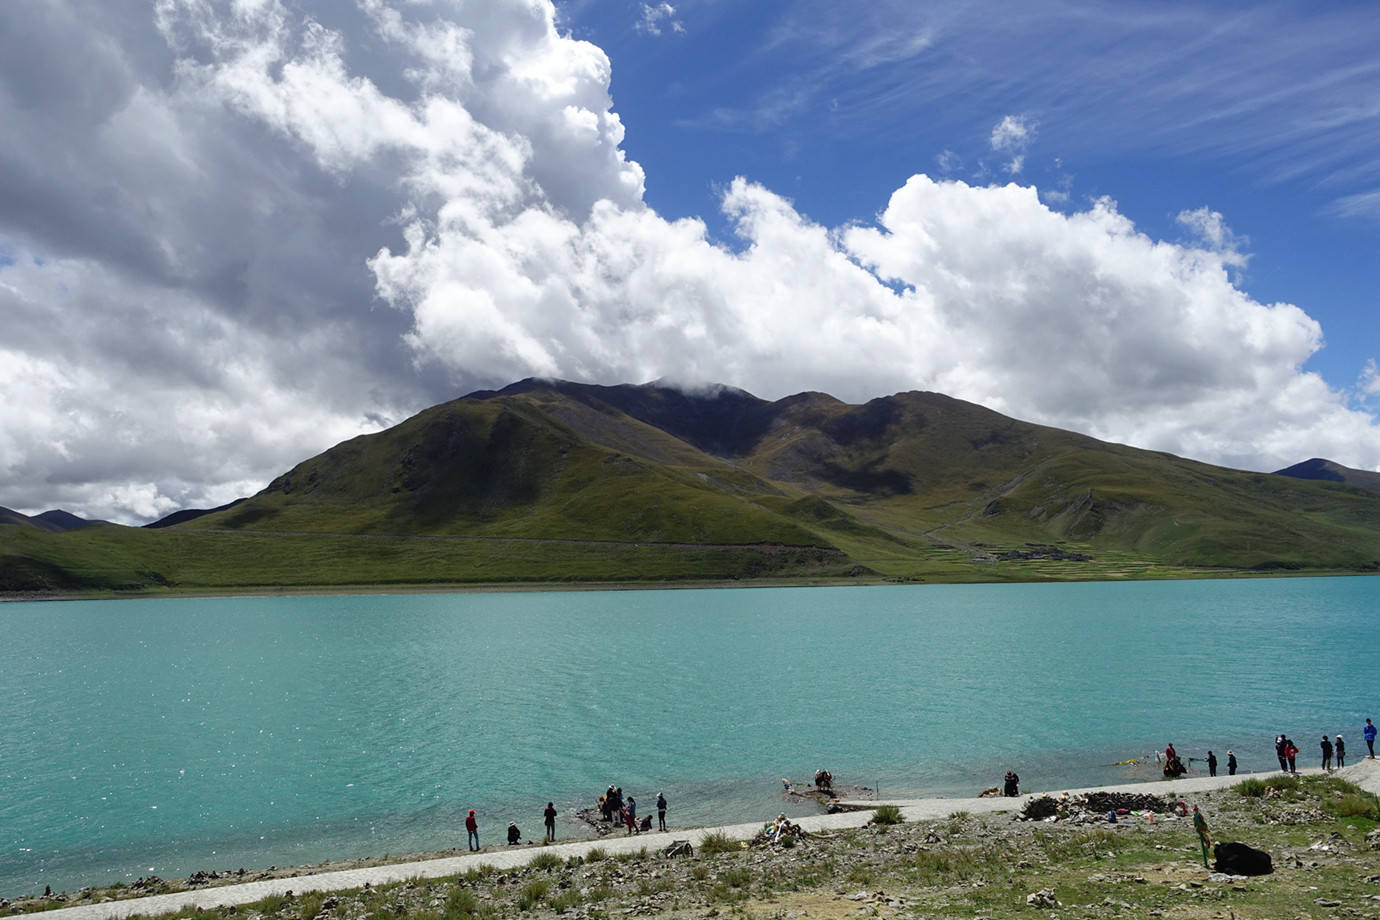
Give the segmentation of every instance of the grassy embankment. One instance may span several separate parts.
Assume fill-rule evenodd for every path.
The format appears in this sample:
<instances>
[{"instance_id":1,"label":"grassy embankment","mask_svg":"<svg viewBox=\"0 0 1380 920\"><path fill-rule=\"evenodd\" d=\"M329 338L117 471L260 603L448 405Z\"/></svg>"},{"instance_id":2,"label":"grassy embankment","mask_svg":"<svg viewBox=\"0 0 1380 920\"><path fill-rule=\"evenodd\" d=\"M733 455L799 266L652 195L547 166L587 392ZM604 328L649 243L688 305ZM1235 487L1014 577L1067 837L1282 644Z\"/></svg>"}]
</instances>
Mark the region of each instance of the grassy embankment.
<instances>
[{"instance_id":1,"label":"grassy embankment","mask_svg":"<svg viewBox=\"0 0 1380 920\"><path fill-rule=\"evenodd\" d=\"M606 918L646 915L680 918L725 916L769 920L873 917L984 918L1002 920L1043 915L1026 897L1044 890L1056 903L1047 910L1062 918L1165 917L1198 918L1373 917L1380 913L1380 799L1332 777L1276 777L1186 797L1210 818L1214 839L1243 841L1273 855L1275 873L1251 878L1213 876L1203 866L1197 835L1186 818L1135 819L1121 824L1015 821L1006 812L976 818L960 811L939 822L888 824L808 837L793 846L746 846L711 834L691 858L669 858L645 852L611 856L596 848L568 861L543 852L526 868L501 871L481 867L455 878L269 899L236 908L189 911L172 916L211 920L507 920L511 918ZM10 912L61 905L39 900L11 905ZM1146 792L1172 794L1172 788L1151 784ZM87 902L107 893L83 892Z\"/></svg>"}]
</instances>

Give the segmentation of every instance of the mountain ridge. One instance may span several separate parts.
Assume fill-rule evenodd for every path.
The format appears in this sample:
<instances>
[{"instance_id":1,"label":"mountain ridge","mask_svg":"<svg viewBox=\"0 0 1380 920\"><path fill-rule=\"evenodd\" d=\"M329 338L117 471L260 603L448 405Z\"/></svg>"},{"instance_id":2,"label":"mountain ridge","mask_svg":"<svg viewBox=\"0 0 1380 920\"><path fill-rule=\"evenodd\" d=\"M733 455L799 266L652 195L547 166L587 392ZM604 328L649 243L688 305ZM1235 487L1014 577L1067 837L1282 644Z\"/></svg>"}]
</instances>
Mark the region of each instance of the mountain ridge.
<instances>
[{"instance_id":1,"label":"mountain ridge","mask_svg":"<svg viewBox=\"0 0 1380 920\"><path fill-rule=\"evenodd\" d=\"M739 580L979 581L1151 577L1283 572L1369 572L1380 570L1380 494L1349 484L1227 469L1019 420L942 394L910 390L852 405L815 391L769 401L727 386L685 390L658 384L609 386L530 379L496 390L483 390L431 407L385 431L352 438L288 469L258 494L214 511L177 517L135 542L113 526L84 529L61 545L36 538L24 579L42 581L50 564L69 574L79 565L140 586L234 583L272 585L653 582Z\"/></svg>"}]
</instances>

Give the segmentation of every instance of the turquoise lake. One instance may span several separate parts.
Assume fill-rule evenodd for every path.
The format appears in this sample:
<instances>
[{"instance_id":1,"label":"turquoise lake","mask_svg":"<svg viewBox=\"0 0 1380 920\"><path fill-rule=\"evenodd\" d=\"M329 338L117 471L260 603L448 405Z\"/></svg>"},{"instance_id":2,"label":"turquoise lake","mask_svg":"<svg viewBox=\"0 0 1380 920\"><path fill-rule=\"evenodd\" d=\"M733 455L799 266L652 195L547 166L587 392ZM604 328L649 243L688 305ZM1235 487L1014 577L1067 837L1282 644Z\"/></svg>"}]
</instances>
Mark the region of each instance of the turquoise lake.
<instances>
[{"instance_id":1,"label":"turquoise lake","mask_svg":"<svg viewBox=\"0 0 1380 920\"><path fill-rule=\"evenodd\" d=\"M571 816L613 782L637 797L644 813L664 790L672 826L766 820L785 808L780 778L807 781L820 766L848 785L880 786L882 796L971 796L1014 768L1028 791L1126 781L1154 773L1109 765L1174 743L1183 756L1235 750L1243 771L1271 768L1275 733L1289 733L1312 766L1321 733L1346 735L1354 759L1380 683L1380 579L1358 577L1101 584L575 592L0 604L0 895L222 870L464 846L463 814L477 809L482 844L497 844L510 819L536 838L548 799L561 811L561 835L581 833Z\"/></svg>"}]
</instances>

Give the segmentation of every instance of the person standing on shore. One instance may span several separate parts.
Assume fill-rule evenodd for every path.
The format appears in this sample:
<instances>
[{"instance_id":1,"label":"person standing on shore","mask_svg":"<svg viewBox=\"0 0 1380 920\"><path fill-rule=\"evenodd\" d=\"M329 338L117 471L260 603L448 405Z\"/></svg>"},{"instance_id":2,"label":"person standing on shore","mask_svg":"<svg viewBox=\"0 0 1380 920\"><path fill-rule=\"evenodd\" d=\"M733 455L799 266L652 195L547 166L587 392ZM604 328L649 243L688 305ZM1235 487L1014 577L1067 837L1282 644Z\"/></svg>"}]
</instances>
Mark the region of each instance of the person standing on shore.
<instances>
[{"instance_id":1,"label":"person standing on shore","mask_svg":"<svg viewBox=\"0 0 1380 920\"><path fill-rule=\"evenodd\" d=\"M475 810L471 809L466 817L465 822L469 847L470 851L475 851L479 849L476 814Z\"/></svg>"},{"instance_id":2,"label":"person standing on shore","mask_svg":"<svg viewBox=\"0 0 1380 920\"><path fill-rule=\"evenodd\" d=\"M1292 775L1297 775L1296 760L1298 753L1298 749L1292 740L1285 737L1285 754L1288 772Z\"/></svg>"},{"instance_id":3,"label":"person standing on shore","mask_svg":"<svg viewBox=\"0 0 1380 920\"><path fill-rule=\"evenodd\" d=\"M1336 736L1335 746L1336 762L1339 769L1345 766L1345 747L1342 734Z\"/></svg>"},{"instance_id":4,"label":"person standing on shore","mask_svg":"<svg viewBox=\"0 0 1380 920\"><path fill-rule=\"evenodd\" d=\"M635 800L630 794L626 799L623 811L627 828L627 834L630 835L636 831L636 805Z\"/></svg>"},{"instance_id":5,"label":"person standing on shore","mask_svg":"<svg viewBox=\"0 0 1380 920\"><path fill-rule=\"evenodd\" d=\"M1003 794L1007 797L1015 797L1019 795L1019 776L1013 771L1008 770L1005 775Z\"/></svg>"},{"instance_id":6,"label":"person standing on shore","mask_svg":"<svg viewBox=\"0 0 1380 920\"><path fill-rule=\"evenodd\" d=\"M1237 760L1233 751L1229 749L1228 752L1228 759L1227 763L1228 769L1228 774L1233 776L1236 775L1237 767Z\"/></svg>"},{"instance_id":7,"label":"person standing on shore","mask_svg":"<svg viewBox=\"0 0 1380 920\"><path fill-rule=\"evenodd\" d=\"M1218 763L1217 759L1211 750L1209 749L1206 760L1210 776L1216 777L1217 773L1217 767Z\"/></svg>"},{"instance_id":8,"label":"person standing on shore","mask_svg":"<svg viewBox=\"0 0 1380 920\"><path fill-rule=\"evenodd\" d=\"M1287 739L1285 735L1281 733L1276 737L1275 744L1276 751L1281 771L1285 772L1289 772L1286 752L1285 748Z\"/></svg>"},{"instance_id":9,"label":"person standing on shore","mask_svg":"<svg viewBox=\"0 0 1380 920\"><path fill-rule=\"evenodd\" d=\"M666 831L667 827L665 818L667 809L667 801L664 796L664 794L659 792L656 801L656 807L658 816L659 830Z\"/></svg>"},{"instance_id":10,"label":"person standing on shore","mask_svg":"<svg viewBox=\"0 0 1380 920\"><path fill-rule=\"evenodd\" d=\"M1375 759L1374 748L1374 743L1377 731L1375 726L1372 723L1371 719L1367 718L1365 727L1363 731L1363 737L1367 744L1369 751L1369 759Z\"/></svg>"},{"instance_id":11,"label":"person standing on shore","mask_svg":"<svg viewBox=\"0 0 1380 920\"><path fill-rule=\"evenodd\" d=\"M1333 746L1328 736L1324 734L1321 739L1320 746L1322 754L1322 769L1326 772L1331 772L1332 766Z\"/></svg>"},{"instance_id":12,"label":"person standing on shore","mask_svg":"<svg viewBox=\"0 0 1380 920\"><path fill-rule=\"evenodd\" d=\"M553 802L549 802L544 811L544 818L546 830L546 840L553 843L555 839L555 819L558 813L554 806Z\"/></svg>"}]
</instances>

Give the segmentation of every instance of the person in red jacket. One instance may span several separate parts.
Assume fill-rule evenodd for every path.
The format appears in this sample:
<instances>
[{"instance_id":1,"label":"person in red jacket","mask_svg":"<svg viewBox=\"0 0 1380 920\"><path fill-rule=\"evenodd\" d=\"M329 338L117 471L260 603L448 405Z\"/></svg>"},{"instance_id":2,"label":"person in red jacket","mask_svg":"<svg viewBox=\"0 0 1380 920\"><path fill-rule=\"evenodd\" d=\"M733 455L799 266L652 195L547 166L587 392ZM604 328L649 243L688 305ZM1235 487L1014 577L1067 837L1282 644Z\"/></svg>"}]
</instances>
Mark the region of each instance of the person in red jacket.
<instances>
[{"instance_id":1,"label":"person in red jacket","mask_svg":"<svg viewBox=\"0 0 1380 920\"><path fill-rule=\"evenodd\" d=\"M469 847L470 850L479 850L479 846L477 830L477 823L475 810L470 809L468 815L465 820L465 824L467 831Z\"/></svg>"},{"instance_id":2,"label":"person in red jacket","mask_svg":"<svg viewBox=\"0 0 1380 920\"><path fill-rule=\"evenodd\" d=\"M1288 766L1288 772L1293 775L1297 775L1296 762L1296 758L1299 750L1292 740L1286 738L1285 743L1285 754Z\"/></svg>"}]
</instances>

